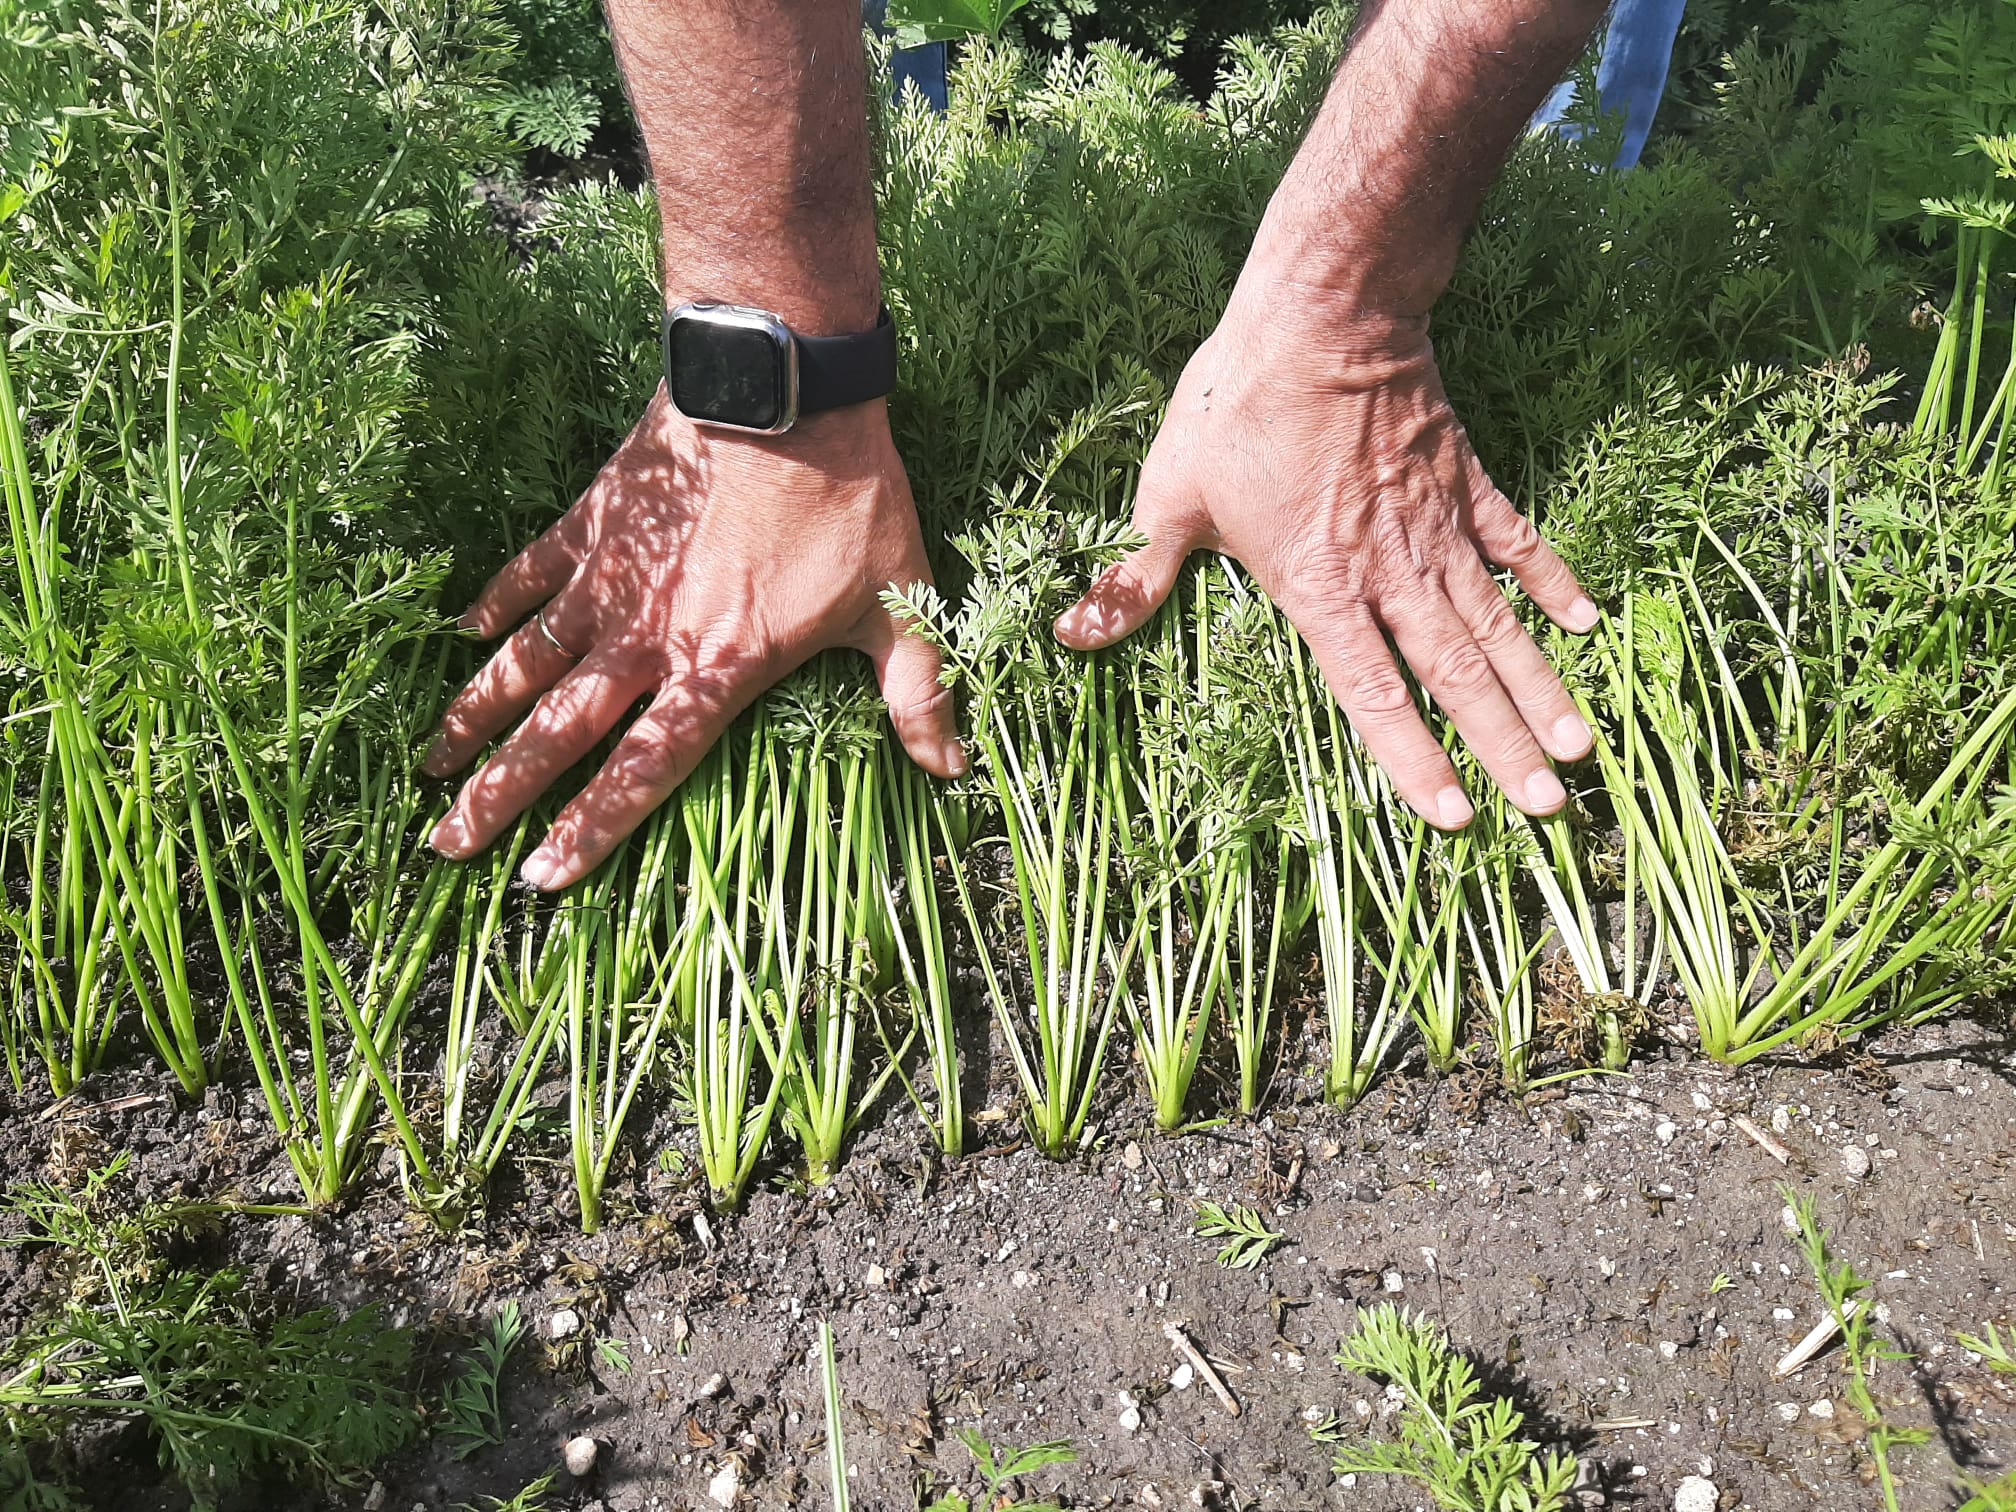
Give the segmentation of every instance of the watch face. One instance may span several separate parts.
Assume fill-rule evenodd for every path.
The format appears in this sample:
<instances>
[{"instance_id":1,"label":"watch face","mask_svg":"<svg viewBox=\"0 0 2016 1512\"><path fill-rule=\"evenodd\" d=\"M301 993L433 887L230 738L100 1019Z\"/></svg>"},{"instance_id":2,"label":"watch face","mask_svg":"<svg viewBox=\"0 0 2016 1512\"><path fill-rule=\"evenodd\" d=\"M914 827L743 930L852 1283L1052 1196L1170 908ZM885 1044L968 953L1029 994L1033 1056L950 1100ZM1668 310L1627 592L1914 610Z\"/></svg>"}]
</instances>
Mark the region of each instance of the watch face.
<instances>
[{"instance_id":1,"label":"watch face","mask_svg":"<svg viewBox=\"0 0 2016 1512\"><path fill-rule=\"evenodd\" d=\"M666 378L671 399L680 412L693 420L757 431L780 430L790 419L789 379L791 350L788 335L762 315L723 308L700 312L682 306L668 323L665 346Z\"/></svg>"}]
</instances>

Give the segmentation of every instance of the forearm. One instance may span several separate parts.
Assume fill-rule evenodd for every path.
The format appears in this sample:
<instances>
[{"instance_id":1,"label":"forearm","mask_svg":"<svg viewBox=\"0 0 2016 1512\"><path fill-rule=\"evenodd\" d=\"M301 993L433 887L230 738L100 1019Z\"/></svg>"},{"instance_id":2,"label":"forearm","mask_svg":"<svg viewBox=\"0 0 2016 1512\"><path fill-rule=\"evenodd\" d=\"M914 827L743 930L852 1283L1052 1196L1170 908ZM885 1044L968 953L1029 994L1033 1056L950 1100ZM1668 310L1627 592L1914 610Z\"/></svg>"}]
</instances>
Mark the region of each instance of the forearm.
<instances>
[{"instance_id":1,"label":"forearm","mask_svg":"<svg viewBox=\"0 0 2016 1512\"><path fill-rule=\"evenodd\" d=\"M880 298L866 114L865 71L858 0L606 0L612 35L657 186L663 224L663 266L667 300L702 299L767 307L807 334L833 334L872 326Z\"/></svg>"},{"instance_id":2,"label":"forearm","mask_svg":"<svg viewBox=\"0 0 2016 1512\"><path fill-rule=\"evenodd\" d=\"M1423 316L1453 275L1464 234L1529 117L1586 43L1609 0L1368 0L1350 50L1322 109L1263 220L1241 286L1277 293L1286 286L1312 297L1335 296L1345 308L1390 315Z\"/></svg>"}]
</instances>

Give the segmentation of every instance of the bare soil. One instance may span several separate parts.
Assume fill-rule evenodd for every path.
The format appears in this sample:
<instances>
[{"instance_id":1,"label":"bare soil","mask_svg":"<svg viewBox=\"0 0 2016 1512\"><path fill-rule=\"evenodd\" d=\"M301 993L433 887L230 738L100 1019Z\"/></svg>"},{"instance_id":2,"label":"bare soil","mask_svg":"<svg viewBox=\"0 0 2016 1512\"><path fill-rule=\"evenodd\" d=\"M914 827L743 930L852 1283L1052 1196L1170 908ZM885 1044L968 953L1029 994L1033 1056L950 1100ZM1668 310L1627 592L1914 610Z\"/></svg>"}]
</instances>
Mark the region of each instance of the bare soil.
<instances>
[{"instance_id":1,"label":"bare soil","mask_svg":"<svg viewBox=\"0 0 2016 1512\"><path fill-rule=\"evenodd\" d=\"M1880 1369L1874 1390L1892 1421L1930 1436L1895 1455L1909 1509L1951 1508L1956 1480L2016 1464L2016 1381L1996 1378L1952 1336L2016 1321L2016 1047L2003 1018L1894 1033L1828 1063L1723 1068L1691 1054L1677 1030L1622 1076L1588 1076L1517 1103L1403 1066L1352 1113L1336 1114L1290 1077L1262 1119L1157 1138L1137 1101L1106 1108L1079 1160L1054 1163L1021 1144L1012 1118L982 1114L982 1147L956 1163L937 1160L900 1103L859 1135L837 1180L811 1191L780 1170L735 1217L704 1216L682 1144L669 1112L658 1110L599 1236L577 1232L561 1128L521 1141L484 1214L450 1235L408 1210L388 1153L346 1208L310 1218L237 1219L196 1262L235 1265L289 1304L382 1302L429 1341L429 1400L454 1353L508 1297L536 1324L509 1374L510 1442L459 1461L433 1443L334 1495L267 1494L249 1505L426 1510L515 1494L581 1433L601 1442L596 1471L550 1505L606 1512L711 1508L734 1483L744 1507L828 1506L818 1375L807 1361L822 1317L837 1331L854 1506L903 1509L974 1478L960 1428L1005 1447L1068 1438L1081 1456L1022 1485L1073 1507L1414 1508L1429 1499L1409 1484L1339 1481L1310 1426L1333 1419L1346 1436L1391 1432L1387 1397L1331 1360L1358 1307L1390 1299L1428 1312L1529 1415L1528 1432L1585 1457L1581 1505L1668 1509L1683 1477L1710 1476L1726 1510L1880 1507L1837 1351L1781 1382L1772 1367L1821 1315L1817 1290L1785 1228L1781 1182L1814 1194L1841 1255L1874 1281L1885 1334L1917 1359ZM73 1177L112 1150L131 1148L143 1194L290 1199L294 1187L256 1099L219 1092L191 1108L155 1084L113 1075L58 1109L31 1096L0 1107L0 1146L13 1178ZM1197 1198L1254 1205L1290 1238L1251 1272L1225 1269L1191 1229ZM113 1434L92 1448L99 1506L177 1508L136 1437ZM16 1328L39 1302L39 1257L0 1249L0 1326ZM1215 1364L1241 1409L1234 1417L1181 1363L1163 1329L1174 1320ZM1734 1124L1740 1114L1784 1145L1787 1166ZM571 1338L549 1336L563 1308L582 1320ZM620 1340L627 1371L593 1346Z\"/></svg>"}]
</instances>

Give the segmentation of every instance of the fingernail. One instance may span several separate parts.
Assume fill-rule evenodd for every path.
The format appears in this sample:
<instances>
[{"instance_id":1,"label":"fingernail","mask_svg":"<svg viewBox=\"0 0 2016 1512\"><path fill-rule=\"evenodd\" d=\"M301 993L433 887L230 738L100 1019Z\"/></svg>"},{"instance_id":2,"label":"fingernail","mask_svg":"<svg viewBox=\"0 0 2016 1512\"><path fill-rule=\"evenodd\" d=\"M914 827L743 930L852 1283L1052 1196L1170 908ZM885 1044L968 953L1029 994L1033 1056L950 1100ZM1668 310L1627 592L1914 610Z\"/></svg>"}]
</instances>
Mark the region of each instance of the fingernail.
<instances>
[{"instance_id":1,"label":"fingernail","mask_svg":"<svg viewBox=\"0 0 2016 1512\"><path fill-rule=\"evenodd\" d=\"M430 844L438 852L458 859L467 849L468 839L466 826L459 816L451 814L438 825L430 838Z\"/></svg>"},{"instance_id":2,"label":"fingernail","mask_svg":"<svg viewBox=\"0 0 2016 1512\"><path fill-rule=\"evenodd\" d=\"M472 610L457 620L455 627L458 632L466 636L474 637L481 635L481 623Z\"/></svg>"},{"instance_id":3,"label":"fingernail","mask_svg":"<svg viewBox=\"0 0 2016 1512\"><path fill-rule=\"evenodd\" d=\"M559 872L559 863L553 855L544 849L534 851L521 866L520 877L527 885L540 890L550 890Z\"/></svg>"},{"instance_id":4,"label":"fingernail","mask_svg":"<svg viewBox=\"0 0 2016 1512\"><path fill-rule=\"evenodd\" d=\"M1531 811L1551 812L1562 806L1566 800L1565 788L1551 769L1543 768L1531 774L1525 785L1525 807Z\"/></svg>"},{"instance_id":5,"label":"fingernail","mask_svg":"<svg viewBox=\"0 0 2016 1512\"><path fill-rule=\"evenodd\" d=\"M1596 605L1587 595L1578 597L1569 607L1566 613L1566 624L1574 633L1585 633L1596 625L1600 616Z\"/></svg>"},{"instance_id":6,"label":"fingernail","mask_svg":"<svg viewBox=\"0 0 2016 1512\"><path fill-rule=\"evenodd\" d=\"M446 775L451 768L448 764L449 743L445 735L437 738L424 757L420 765L422 772L430 776L438 777Z\"/></svg>"},{"instance_id":7,"label":"fingernail","mask_svg":"<svg viewBox=\"0 0 2016 1512\"><path fill-rule=\"evenodd\" d=\"M1578 759L1589 751L1593 742L1592 733L1586 721L1578 714L1571 713L1562 716L1553 727L1552 736L1556 754L1565 759Z\"/></svg>"},{"instance_id":8,"label":"fingernail","mask_svg":"<svg viewBox=\"0 0 2016 1512\"><path fill-rule=\"evenodd\" d=\"M946 769L952 777L956 778L965 776L969 768L968 758L962 741L955 737L945 742L940 756Z\"/></svg>"},{"instance_id":9,"label":"fingernail","mask_svg":"<svg viewBox=\"0 0 2016 1512\"><path fill-rule=\"evenodd\" d=\"M1061 639L1069 641L1082 637L1084 630L1082 608L1075 606L1058 617L1054 624L1055 634Z\"/></svg>"},{"instance_id":10,"label":"fingernail","mask_svg":"<svg viewBox=\"0 0 2016 1512\"><path fill-rule=\"evenodd\" d=\"M1455 829L1463 827L1474 817L1474 810L1460 788L1452 787L1442 790L1436 801L1437 822L1444 828Z\"/></svg>"}]
</instances>

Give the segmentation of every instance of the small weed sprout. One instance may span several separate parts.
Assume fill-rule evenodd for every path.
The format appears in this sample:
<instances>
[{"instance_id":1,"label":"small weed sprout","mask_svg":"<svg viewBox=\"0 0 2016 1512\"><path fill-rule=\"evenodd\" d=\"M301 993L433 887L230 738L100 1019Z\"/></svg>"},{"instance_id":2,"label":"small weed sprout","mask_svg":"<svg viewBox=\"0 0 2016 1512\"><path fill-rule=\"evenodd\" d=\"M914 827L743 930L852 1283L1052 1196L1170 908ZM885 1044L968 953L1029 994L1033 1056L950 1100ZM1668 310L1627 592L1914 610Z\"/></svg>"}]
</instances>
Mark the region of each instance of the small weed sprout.
<instances>
[{"instance_id":1,"label":"small weed sprout","mask_svg":"<svg viewBox=\"0 0 2016 1512\"><path fill-rule=\"evenodd\" d=\"M522 1312L515 1301L504 1303L449 1387L444 1404L443 1432L456 1442L452 1451L457 1459L466 1459L481 1449L504 1442L501 1400L501 1377L510 1356L526 1329Z\"/></svg>"},{"instance_id":2,"label":"small weed sprout","mask_svg":"<svg viewBox=\"0 0 2016 1512\"><path fill-rule=\"evenodd\" d=\"M974 1458L985 1488L977 1498L970 1498L957 1491L947 1491L925 1508L925 1512L1061 1512L1057 1503L1012 1501L1006 1487L1015 1480L1049 1466L1075 1463L1079 1456L1073 1445L1067 1440L1045 1441L1020 1450L998 1451L976 1430L963 1429L957 1434Z\"/></svg>"},{"instance_id":3,"label":"small weed sprout","mask_svg":"<svg viewBox=\"0 0 2016 1512\"><path fill-rule=\"evenodd\" d=\"M1994 1324L1989 1324L1982 1335L1958 1334L1955 1339L1963 1347L1982 1356L1984 1361L1995 1374L2016 1377L2016 1331L2005 1342Z\"/></svg>"},{"instance_id":4,"label":"small weed sprout","mask_svg":"<svg viewBox=\"0 0 2016 1512\"><path fill-rule=\"evenodd\" d=\"M1367 1442L1339 1447L1333 1464L1337 1474L1393 1474L1419 1481L1448 1512L1559 1512L1573 1486L1577 1461L1571 1453L1541 1453L1537 1445L1520 1436L1525 1417L1509 1399L1487 1396L1469 1363L1429 1319L1384 1303L1364 1314L1336 1357L1346 1369L1398 1387L1405 1399L1398 1442Z\"/></svg>"},{"instance_id":5,"label":"small weed sprout","mask_svg":"<svg viewBox=\"0 0 2016 1512\"><path fill-rule=\"evenodd\" d=\"M549 1472L524 1487L508 1500L485 1496L482 1508L470 1503L459 1504L457 1512L547 1512L546 1497L553 1491L556 1474Z\"/></svg>"},{"instance_id":6,"label":"small weed sprout","mask_svg":"<svg viewBox=\"0 0 2016 1512\"><path fill-rule=\"evenodd\" d=\"M1231 1269L1252 1270L1274 1248L1286 1242L1286 1234L1269 1229L1254 1209L1241 1205L1226 1208L1210 1201L1198 1201L1195 1205L1197 1215L1194 1231L1199 1238L1228 1240L1215 1256L1217 1263Z\"/></svg>"},{"instance_id":7,"label":"small weed sprout","mask_svg":"<svg viewBox=\"0 0 2016 1512\"><path fill-rule=\"evenodd\" d=\"M628 1345L624 1340L611 1337L597 1338L594 1346L596 1355L605 1368L619 1375L628 1375L632 1368Z\"/></svg>"},{"instance_id":8,"label":"small weed sprout","mask_svg":"<svg viewBox=\"0 0 2016 1512\"><path fill-rule=\"evenodd\" d=\"M1827 1232L1821 1227L1813 1200L1782 1185L1780 1189L1797 1222L1799 1247L1815 1277L1824 1303L1840 1326L1849 1377L1847 1402L1867 1425L1867 1444L1884 1496L1886 1512L1899 1512L1898 1492L1889 1461L1889 1450L1925 1442L1929 1435L1922 1430L1896 1428L1886 1418L1869 1385L1871 1373L1882 1362L1909 1362L1914 1357L1879 1340L1871 1330L1871 1308L1853 1304L1871 1285L1848 1264L1835 1258Z\"/></svg>"}]
</instances>

